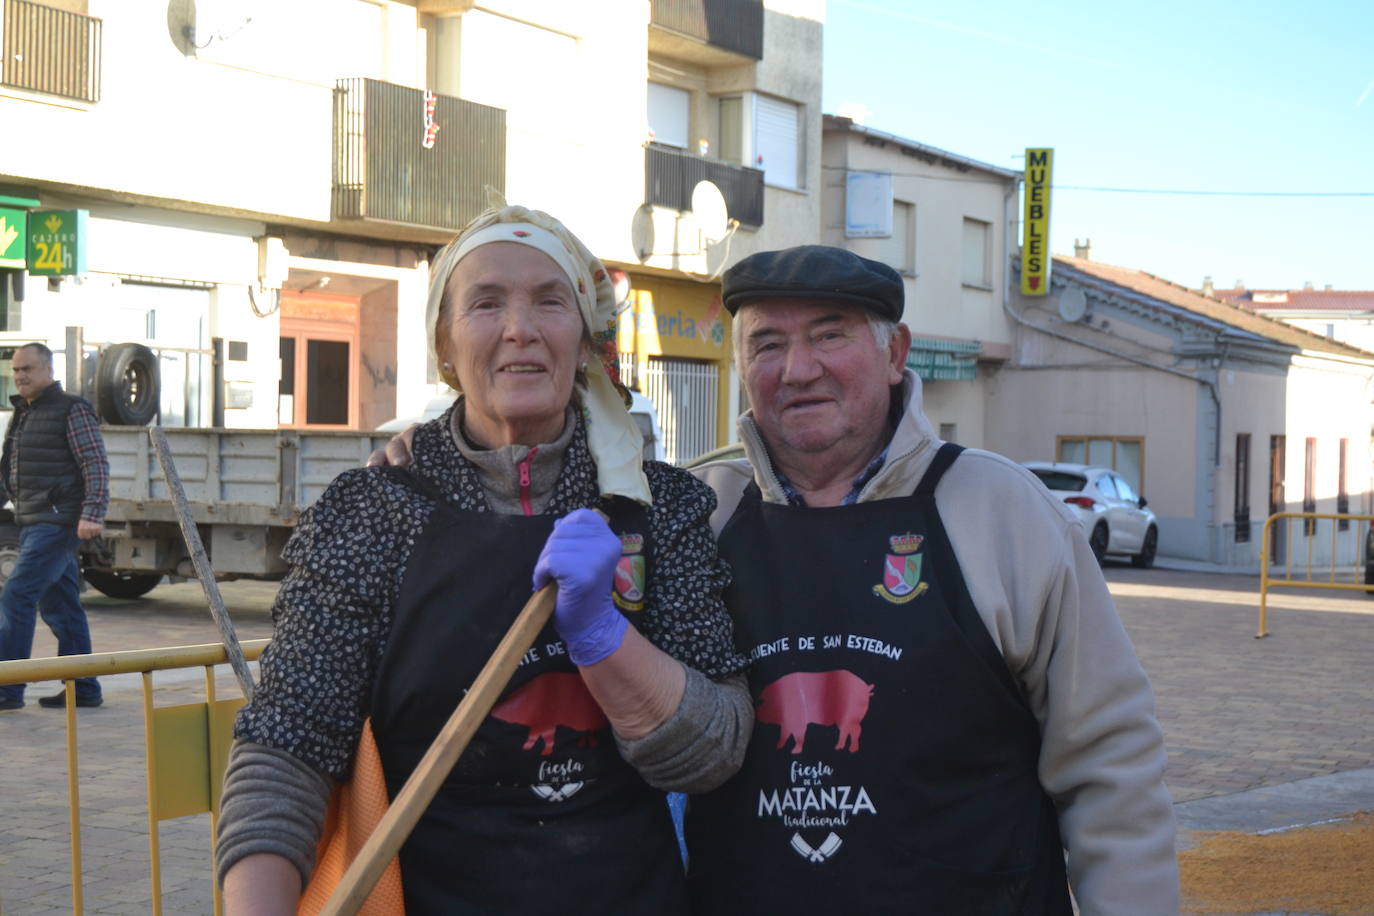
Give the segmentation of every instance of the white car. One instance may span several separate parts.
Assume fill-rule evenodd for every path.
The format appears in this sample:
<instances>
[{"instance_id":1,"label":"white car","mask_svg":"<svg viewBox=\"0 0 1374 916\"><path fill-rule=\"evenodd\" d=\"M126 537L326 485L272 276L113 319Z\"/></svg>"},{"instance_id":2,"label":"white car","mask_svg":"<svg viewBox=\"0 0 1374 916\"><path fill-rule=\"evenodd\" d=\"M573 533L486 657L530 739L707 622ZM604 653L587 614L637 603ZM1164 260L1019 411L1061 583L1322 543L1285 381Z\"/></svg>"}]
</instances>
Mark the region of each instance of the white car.
<instances>
[{"instance_id":1,"label":"white car","mask_svg":"<svg viewBox=\"0 0 1374 916\"><path fill-rule=\"evenodd\" d=\"M1158 542L1158 521L1146 502L1120 474L1109 468L1067 463L1022 462L1055 496L1063 500L1084 526L1091 548L1100 563L1106 555L1127 555L1137 568L1150 568L1154 563Z\"/></svg>"}]
</instances>

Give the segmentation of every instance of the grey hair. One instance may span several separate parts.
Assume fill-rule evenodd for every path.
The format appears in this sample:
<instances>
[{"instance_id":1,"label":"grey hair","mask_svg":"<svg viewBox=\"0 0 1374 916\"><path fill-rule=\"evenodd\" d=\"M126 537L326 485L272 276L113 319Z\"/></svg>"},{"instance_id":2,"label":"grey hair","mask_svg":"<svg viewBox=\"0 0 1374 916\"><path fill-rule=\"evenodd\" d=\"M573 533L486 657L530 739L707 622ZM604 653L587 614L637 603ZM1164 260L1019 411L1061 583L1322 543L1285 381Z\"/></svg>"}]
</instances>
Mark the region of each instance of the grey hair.
<instances>
[{"instance_id":1,"label":"grey hair","mask_svg":"<svg viewBox=\"0 0 1374 916\"><path fill-rule=\"evenodd\" d=\"M33 349L43 361L50 367L53 365L53 351L43 343L39 342L31 342L22 345L15 349Z\"/></svg>"},{"instance_id":2,"label":"grey hair","mask_svg":"<svg viewBox=\"0 0 1374 916\"><path fill-rule=\"evenodd\" d=\"M898 323L881 317L865 309L865 316L875 342L878 351L887 351ZM744 342L740 327L743 307L732 316L731 330L736 367L743 367Z\"/></svg>"}]
</instances>

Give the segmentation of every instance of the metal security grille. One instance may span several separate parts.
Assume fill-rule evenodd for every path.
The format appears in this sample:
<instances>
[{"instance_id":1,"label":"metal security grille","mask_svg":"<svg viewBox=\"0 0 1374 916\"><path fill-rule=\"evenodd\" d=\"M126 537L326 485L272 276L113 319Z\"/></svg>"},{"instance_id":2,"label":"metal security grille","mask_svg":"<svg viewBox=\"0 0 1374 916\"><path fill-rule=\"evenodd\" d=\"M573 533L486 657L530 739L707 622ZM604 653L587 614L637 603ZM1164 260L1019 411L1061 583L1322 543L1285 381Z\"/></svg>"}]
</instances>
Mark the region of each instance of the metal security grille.
<instances>
[{"instance_id":1,"label":"metal security grille","mask_svg":"<svg viewBox=\"0 0 1374 916\"><path fill-rule=\"evenodd\" d=\"M4 0L0 47L0 84L90 102L99 102L101 81L102 20L93 17L23 0Z\"/></svg>"},{"instance_id":2,"label":"metal security grille","mask_svg":"<svg viewBox=\"0 0 1374 916\"><path fill-rule=\"evenodd\" d=\"M764 3L760 0L650 0L651 24L694 37L716 47L758 60L763 58Z\"/></svg>"},{"instance_id":3,"label":"metal security grille","mask_svg":"<svg viewBox=\"0 0 1374 916\"><path fill-rule=\"evenodd\" d=\"M646 145L645 176L645 198L648 203L683 210L691 210L691 192L700 180L710 180L718 186L726 203L727 215L747 227L758 228L764 222L764 173L759 170L702 157L671 147L651 143Z\"/></svg>"},{"instance_id":4,"label":"metal security grille","mask_svg":"<svg viewBox=\"0 0 1374 916\"><path fill-rule=\"evenodd\" d=\"M505 110L439 94L428 100L421 90L371 79L338 79L334 103L333 211L334 219L367 219L459 230L486 207L486 185L505 191Z\"/></svg>"},{"instance_id":5,"label":"metal security grille","mask_svg":"<svg viewBox=\"0 0 1374 916\"><path fill-rule=\"evenodd\" d=\"M716 447L716 440L719 370L713 363L666 357L649 357L645 380L645 392L654 405L663 429L666 460L670 463L684 463Z\"/></svg>"}]
</instances>

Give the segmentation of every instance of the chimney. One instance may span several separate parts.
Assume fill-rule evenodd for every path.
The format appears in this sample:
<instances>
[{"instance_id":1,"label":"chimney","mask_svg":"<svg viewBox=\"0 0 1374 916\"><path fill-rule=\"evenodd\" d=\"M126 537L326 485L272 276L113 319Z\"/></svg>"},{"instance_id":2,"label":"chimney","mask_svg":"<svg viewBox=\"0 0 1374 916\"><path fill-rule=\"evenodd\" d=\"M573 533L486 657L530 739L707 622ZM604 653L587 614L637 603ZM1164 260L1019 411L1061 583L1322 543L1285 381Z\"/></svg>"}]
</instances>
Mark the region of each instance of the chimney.
<instances>
[{"instance_id":1,"label":"chimney","mask_svg":"<svg viewBox=\"0 0 1374 916\"><path fill-rule=\"evenodd\" d=\"M1091 239L1084 239L1081 243L1075 237L1074 246L1074 257L1085 260L1090 260Z\"/></svg>"},{"instance_id":2,"label":"chimney","mask_svg":"<svg viewBox=\"0 0 1374 916\"><path fill-rule=\"evenodd\" d=\"M1233 288L1239 291L1244 291L1245 287L1244 283L1242 279L1238 278L1234 283Z\"/></svg>"},{"instance_id":3,"label":"chimney","mask_svg":"<svg viewBox=\"0 0 1374 916\"><path fill-rule=\"evenodd\" d=\"M1304 282L1303 291L1313 291L1314 287L1312 282L1310 280Z\"/></svg>"},{"instance_id":4,"label":"chimney","mask_svg":"<svg viewBox=\"0 0 1374 916\"><path fill-rule=\"evenodd\" d=\"M1333 288L1332 284L1325 284L1324 288L1324 292L1325 291L1329 292L1333 290Z\"/></svg>"},{"instance_id":5,"label":"chimney","mask_svg":"<svg viewBox=\"0 0 1374 916\"><path fill-rule=\"evenodd\" d=\"M1212 277L1210 276L1205 276L1202 285L1202 293L1207 296L1214 296L1214 286Z\"/></svg>"}]
</instances>

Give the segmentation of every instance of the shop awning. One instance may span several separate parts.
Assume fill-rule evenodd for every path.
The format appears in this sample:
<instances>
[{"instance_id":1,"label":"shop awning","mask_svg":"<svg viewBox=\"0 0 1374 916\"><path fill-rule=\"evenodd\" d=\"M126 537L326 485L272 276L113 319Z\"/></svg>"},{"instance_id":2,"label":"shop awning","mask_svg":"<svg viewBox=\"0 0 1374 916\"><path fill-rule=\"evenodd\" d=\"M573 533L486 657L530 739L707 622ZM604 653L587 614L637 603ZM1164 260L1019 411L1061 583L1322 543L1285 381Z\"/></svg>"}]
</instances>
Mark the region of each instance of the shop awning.
<instances>
[{"instance_id":1,"label":"shop awning","mask_svg":"<svg viewBox=\"0 0 1374 916\"><path fill-rule=\"evenodd\" d=\"M975 341L922 338L913 338L906 364L924 380L957 381L973 381L976 377L976 358L981 350L981 344Z\"/></svg>"}]
</instances>

